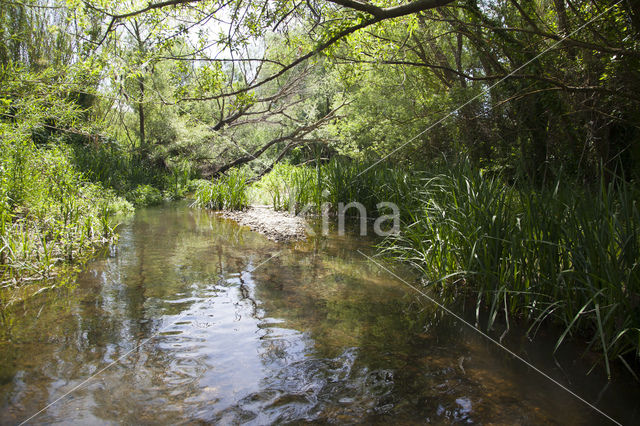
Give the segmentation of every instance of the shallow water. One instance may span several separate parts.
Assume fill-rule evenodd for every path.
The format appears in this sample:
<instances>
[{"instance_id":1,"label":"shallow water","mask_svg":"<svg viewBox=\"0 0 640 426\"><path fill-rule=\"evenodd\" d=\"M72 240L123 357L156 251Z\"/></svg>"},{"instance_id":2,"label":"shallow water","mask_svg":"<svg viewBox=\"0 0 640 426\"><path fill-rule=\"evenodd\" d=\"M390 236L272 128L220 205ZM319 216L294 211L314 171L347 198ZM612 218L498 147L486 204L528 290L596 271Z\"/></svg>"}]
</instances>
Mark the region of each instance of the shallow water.
<instances>
[{"instance_id":1,"label":"shallow water","mask_svg":"<svg viewBox=\"0 0 640 426\"><path fill-rule=\"evenodd\" d=\"M606 424L606 419L554 384L411 293L407 287L357 252L372 253L371 240L333 235L294 244L279 244L206 212L176 205L141 211L120 229L120 243L109 255L90 263L73 288L46 292L4 312L0 349L0 423L17 424L53 403L29 422L93 424L115 423L154 424L346 422L391 423ZM636 384L618 381L608 384L601 376L583 374L589 363L575 360L577 352L565 349L556 365L549 355L551 344L543 335L532 344L514 339L508 345L623 423L638 423L640 417L635 405L640 399ZM59 401L55 401L99 371L103 371Z\"/></svg>"}]
</instances>

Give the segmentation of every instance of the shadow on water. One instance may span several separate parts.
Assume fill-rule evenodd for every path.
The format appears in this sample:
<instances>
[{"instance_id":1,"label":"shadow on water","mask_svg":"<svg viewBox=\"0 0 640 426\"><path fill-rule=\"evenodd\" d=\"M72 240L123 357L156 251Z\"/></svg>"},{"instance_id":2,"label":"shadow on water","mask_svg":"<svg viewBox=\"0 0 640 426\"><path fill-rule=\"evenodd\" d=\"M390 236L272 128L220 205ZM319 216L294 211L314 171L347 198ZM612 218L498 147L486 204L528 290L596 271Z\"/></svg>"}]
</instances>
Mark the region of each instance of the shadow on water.
<instances>
[{"instance_id":1,"label":"shadow on water","mask_svg":"<svg viewBox=\"0 0 640 426\"><path fill-rule=\"evenodd\" d=\"M112 366L38 416L34 423L256 423L318 422L414 423L418 422L602 424L605 420L573 397L440 312L426 301L419 300L403 285L358 254L357 249L371 253L371 241L350 236L321 237L289 245L278 244L208 213L177 205L141 211L121 229L120 245L107 257L94 261L79 276L75 288L46 292L4 312L3 334L0 343L0 423L19 423L108 365ZM637 385L615 382L605 388L604 378L584 375L584 365L574 360L576 351L562 354L563 371L549 359L549 343L542 339L533 343L510 341L536 363L622 421L636 423Z\"/></svg>"}]
</instances>

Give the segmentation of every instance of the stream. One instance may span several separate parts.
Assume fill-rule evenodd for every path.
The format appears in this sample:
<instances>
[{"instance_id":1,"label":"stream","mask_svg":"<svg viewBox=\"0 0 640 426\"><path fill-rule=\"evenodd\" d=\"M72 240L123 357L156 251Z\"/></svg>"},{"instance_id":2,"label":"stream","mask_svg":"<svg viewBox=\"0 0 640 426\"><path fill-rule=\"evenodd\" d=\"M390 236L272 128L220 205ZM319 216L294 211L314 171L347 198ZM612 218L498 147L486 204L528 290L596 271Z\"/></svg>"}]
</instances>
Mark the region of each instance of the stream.
<instances>
[{"instance_id":1,"label":"stream","mask_svg":"<svg viewBox=\"0 0 640 426\"><path fill-rule=\"evenodd\" d=\"M19 424L37 413L30 424L202 424L339 423L395 424L458 423L537 424L606 424L608 420L558 386L417 295L412 290L357 252L374 255L373 240L349 234L314 237L300 243L280 244L208 212L179 203L139 211L119 228L120 242L106 254L86 265L73 286L44 292L3 313L0 341L0 424ZM550 354L554 343L542 330L533 342L512 331L506 345L624 424L640 423L640 387L623 373L610 383L597 370L586 376L592 360L581 357L582 352L568 345L553 359ZM397 269L402 276L411 277L410 272Z\"/></svg>"}]
</instances>

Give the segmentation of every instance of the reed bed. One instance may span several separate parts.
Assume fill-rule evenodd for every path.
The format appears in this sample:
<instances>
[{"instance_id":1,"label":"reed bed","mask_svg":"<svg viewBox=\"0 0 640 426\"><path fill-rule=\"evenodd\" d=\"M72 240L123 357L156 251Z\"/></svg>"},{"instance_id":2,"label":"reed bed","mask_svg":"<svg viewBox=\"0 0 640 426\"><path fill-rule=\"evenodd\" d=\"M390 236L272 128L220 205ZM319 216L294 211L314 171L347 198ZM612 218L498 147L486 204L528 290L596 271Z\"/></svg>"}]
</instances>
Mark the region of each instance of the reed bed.
<instances>
[{"instance_id":1,"label":"reed bed","mask_svg":"<svg viewBox=\"0 0 640 426\"><path fill-rule=\"evenodd\" d=\"M240 171L232 171L231 173L223 177L206 182L200 182L197 187L195 194L195 200L193 204L198 207L219 210L244 210L248 205L248 193L247 195L248 186L245 173Z\"/></svg>"},{"instance_id":2,"label":"reed bed","mask_svg":"<svg viewBox=\"0 0 640 426\"><path fill-rule=\"evenodd\" d=\"M438 288L447 301L474 299L476 320L485 312L484 328L491 330L499 319L508 327L511 319L523 319L530 325L529 333L533 334L545 322L559 324L563 330L558 337L556 349L571 335L587 339L590 349L600 351L607 374L611 374L610 361L616 358L632 371L627 360L640 357L640 282L639 269L640 217L637 206L638 190L622 177L579 192L559 179L554 186L541 189L524 184L506 185L499 177L489 176L465 162L426 179L419 191L420 206L398 236L390 237L383 245L383 254L412 264L425 278L425 284Z\"/></svg>"},{"instance_id":3,"label":"reed bed","mask_svg":"<svg viewBox=\"0 0 640 426\"><path fill-rule=\"evenodd\" d=\"M410 264L419 272L425 285L439 292L445 301L467 307L472 300L477 321L486 330L494 329L498 321L508 328L511 322L520 321L529 325L529 334L533 335L542 324L560 325L556 349L569 338L576 337L587 341L591 350L598 351L608 375L612 360L616 359L633 371L628 360L640 359L640 215L637 204L640 197L637 187L622 177L616 177L593 187L576 186L560 178L551 186L538 188L520 179L509 185L500 175L490 174L466 161L442 166L437 170L417 172L381 164L371 167L367 164L335 159L316 168L279 165L259 184L270 193L274 208L299 210L307 203L312 203L316 212L324 202L335 211L339 203L361 202L370 215L378 214L376 204L382 201L394 202L400 208L402 223L400 235L386 238L380 245L381 255Z\"/></svg>"},{"instance_id":4,"label":"reed bed","mask_svg":"<svg viewBox=\"0 0 640 426\"><path fill-rule=\"evenodd\" d=\"M321 198L321 186L318 181L318 176L315 168L291 165L283 163L279 163L274 167L272 171L261 179L255 186L260 190L267 193L272 206L274 210L287 211L291 211L296 214L310 204L316 206Z\"/></svg>"},{"instance_id":5,"label":"reed bed","mask_svg":"<svg viewBox=\"0 0 640 426\"><path fill-rule=\"evenodd\" d=\"M304 209L310 213L320 213L323 204L329 207L330 211L336 212L340 203L346 204L356 201L364 205L368 213L374 215L378 213L377 204L384 201L397 202L402 211L410 208L416 204L414 200L404 199L406 194L411 194L419 181L418 174L411 173L401 168L380 166L373 167L368 163L358 162L345 159L333 159L327 163L313 167L279 164L256 185L268 194L274 210L287 210L298 213Z\"/></svg>"}]
</instances>

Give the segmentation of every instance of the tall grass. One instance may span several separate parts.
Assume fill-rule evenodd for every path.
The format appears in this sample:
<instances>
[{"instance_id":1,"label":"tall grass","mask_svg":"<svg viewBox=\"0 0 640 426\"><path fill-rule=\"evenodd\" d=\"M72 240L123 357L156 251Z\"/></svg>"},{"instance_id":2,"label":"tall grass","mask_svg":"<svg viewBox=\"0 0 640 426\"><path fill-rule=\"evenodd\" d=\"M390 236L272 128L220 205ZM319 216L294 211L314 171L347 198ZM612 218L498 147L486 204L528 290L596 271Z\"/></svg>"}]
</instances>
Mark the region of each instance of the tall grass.
<instances>
[{"instance_id":1,"label":"tall grass","mask_svg":"<svg viewBox=\"0 0 640 426\"><path fill-rule=\"evenodd\" d=\"M118 143L110 142L85 144L81 142L70 144L73 162L78 169L82 171L89 180L100 183L105 187L115 189L118 193L123 194L141 185L150 185L162 189L172 183L167 171L151 164L149 160L135 152L130 152L122 148Z\"/></svg>"},{"instance_id":2,"label":"tall grass","mask_svg":"<svg viewBox=\"0 0 640 426\"><path fill-rule=\"evenodd\" d=\"M401 168L384 165L369 166L372 164L334 158L327 163L314 167L279 164L258 183L259 187L268 193L274 210L288 210L296 214L309 205L308 211L319 213L323 203L328 203L330 210L336 212L340 203L358 202L364 205L370 214L377 214L377 204L384 201L396 202L405 209L409 209L416 204L405 198L418 184L419 180L416 174L409 173Z\"/></svg>"},{"instance_id":3,"label":"tall grass","mask_svg":"<svg viewBox=\"0 0 640 426\"><path fill-rule=\"evenodd\" d=\"M234 171L229 174L211 182L200 184L196 190L194 205L203 208L218 210L240 210L244 209L248 206L247 185L246 175L242 172L238 171Z\"/></svg>"},{"instance_id":4,"label":"tall grass","mask_svg":"<svg viewBox=\"0 0 640 426\"><path fill-rule=\"evenodd\" d=\"M326 200L330 205L332 210L337 210L339 203L347 204L356 201L364 205L369 215L375 215L379 214L377 206L380 202L395 202L401 210L401 216L406 217L416 204L414 193L420 180L420 173L411 172L401 167L384 163L380 164L334 159L322 167L323 187Z\"/></svg>"},{"instance_id":5,"label":"tall grass","mask_svg":"<svg viewBox=\"0 0 640 426\"><path fill-rule=\"evenodd\" d=\"M119 194L124 196L137 207L142 207L158 204L165 199L174 200L181 199L188 193L190 180L195 174L188 164L175 165L170 169L162 165L154 164L153 160L135 151L129 151L122 148L117 142L104 140L99 143L92 143L86 144L86 140L82 140L70 144L73 163L90 181L99 183L107 188L113 189Z\"/></svg>"},{"instance_id":6,"label":"tall grass","mask_svg":"<svg viewBox=\"0 0 640 426\"><path fill-rule=\"evenodd\" d=\"M615 358L625 363L625 356L640 357L640 278L639 273L640 215L637 208L638 190L620 177L609 184L601 183L597 189L580 190L559 180L553 188L534 189L527 185L508 186L498 177L490 177L467 163L462 164L426 179L419 191L421 207L413 212L411 221L403 229L401 235L386 240L384 253L413 265L450 300L474 298L478 320L481 312L488 312L485 326L490 330L498 318L504 318L507 326L511 317L526 319L532 332L545 321L561 325L564 331L559 335L556 350L568 336L577 335L587 338L591 347L600 351L606 370L610 375L610 361Z\"/></svg>"},{"instance_id":7,"label":"tall grass","mask_svg":"<svg viewBox=\"0 0 640 426\"><path fill-rule=\"evenodd\" d=\"M281 163L276 165L270 173L261 179L257 185L267 193L271 201L272 207L276 210L284 210L298 213L308 205L319 205L318 201L321 200L321 185L319 184L317 172L315 168L301 166L297 166Z\"/></svg>"},{"instance_id":8,"label":"tall grass","mask_svg":"<svg viewBox=\"0 0 640 426\"><path fill-rule=\"evenodd\" d=\"M0 281L3 287L16 285L29 280L46 278L52 275L61 263L78 260L87 257L98 245L114 240L115 234L110 218L113 213L132 210L131 205L113 193L85 180L70 162L70 154L64 145L49 145L37 148L28 138L22 136L7 125L1 129L0 166L2 170L0 184Z\"/></svg>"},{"instance_id":9,"label":"tall grass","mask_svg":"<svg viewBox=\"0 0 640 426\"><path fill-rule=\"evenodd\" d=\"M489 174L465 161L442 166L429 172L413 172L382 164L371 167L364 163L334 159L318 168L279 165L259 183L271 194L274 208L299 210L305 203L329 203L334 212L340 203L359 201L371 216L378 214L376 204L383 201L395 202L400 209L402 221L401 234L386 239L380 246L383 255L411 264L420 272L427 284L440 291L444 299L450 303L471 301L479 324L490 330L500 321L508 327L513 320L525 321L532 336L542 324L560 325L556 349L571 336L586 339L591 349L601 352L603 364L609 374L611 360L617 359L626 365L629 358L640 358L640 214L638 210L639 190L621 177L589 188L559 178L554 186L537 188L521 180L509 185L499 175Z\"/></svg>"}]
</instances>

